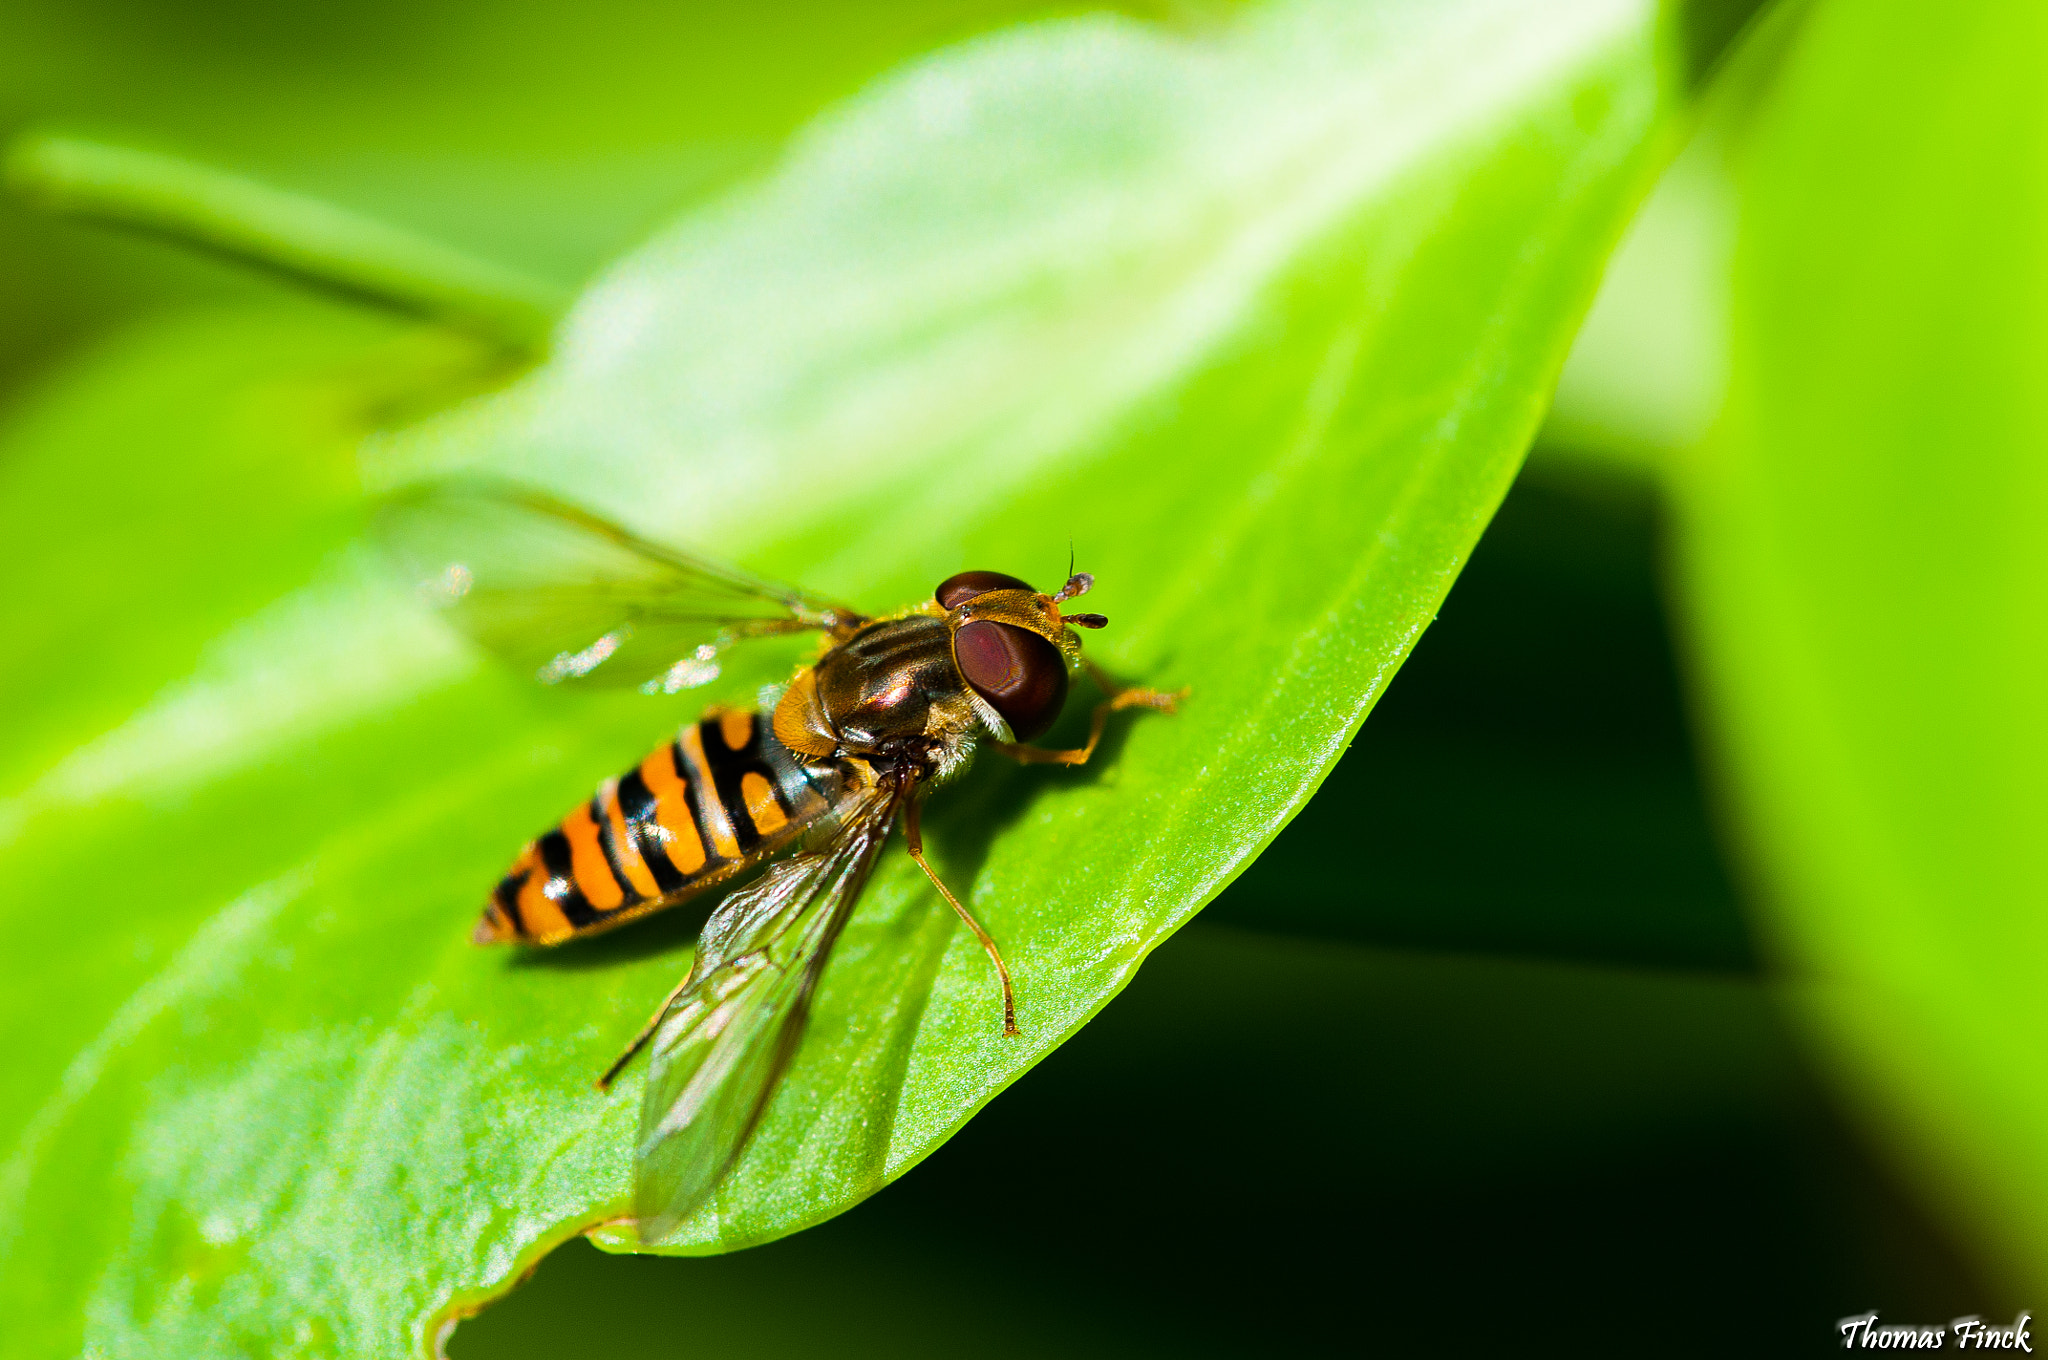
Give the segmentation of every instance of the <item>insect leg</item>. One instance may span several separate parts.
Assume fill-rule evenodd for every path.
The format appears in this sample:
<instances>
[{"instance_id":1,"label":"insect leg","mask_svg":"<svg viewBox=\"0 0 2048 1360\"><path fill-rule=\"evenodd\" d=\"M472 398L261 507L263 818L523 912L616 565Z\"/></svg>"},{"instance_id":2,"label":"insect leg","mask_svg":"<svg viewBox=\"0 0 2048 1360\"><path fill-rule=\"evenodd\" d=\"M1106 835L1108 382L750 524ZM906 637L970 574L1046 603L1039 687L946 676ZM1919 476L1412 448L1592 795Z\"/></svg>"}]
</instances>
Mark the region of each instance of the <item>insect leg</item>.
<instances>
[{"instance_id":1,"label":"insect leg","mask_svg":"<svg viewBox=\"0 0 2048 1360\"><path fill-rule=\"evenodd\" d=\"M1139 706L1169 713L1176 712L1178 702L1188 696L1190 690L1186 687L1176 692L1165 692L1139 687L1121 687L1094 663L1085 659L1083 663L1095 683L1109 697L1095 707L1092 718L1090 736L1083 747L1063 750L1052 750L1020 744L994 743L995 749L1021 763L1080 765L1087 763L1100 741L1111 712Z\"/></svg>"},{"instance_id":2,"label":"insect leg","mask_svg":"<svg viewBox=\"0 0 2048 1360\"><path fill-rule=\"evenodd\" d=\"M650 1039L671 1005L691 981L691 973L687 975L655 1009L649 1019L624 1050L595 1082L596 1088L605 1093L629 1062Z\"/></svg>"},{"instance_id":3,"label":"insect leg","mask_svg":"<svg viewBox=\"0 0 2048 1360\"><path fill-rule=\"evenodd\" d=\"M1010 974L995 942L967 909L936 875L923 855L920 822L921 804L914 800L909 802L905 825L909 854L976 937L994 964L1000 980L1004 1014L1004 1034L1009 1037L1022 1035L1015 1022L1015 999Z\"/></svg>"}]
</instances>

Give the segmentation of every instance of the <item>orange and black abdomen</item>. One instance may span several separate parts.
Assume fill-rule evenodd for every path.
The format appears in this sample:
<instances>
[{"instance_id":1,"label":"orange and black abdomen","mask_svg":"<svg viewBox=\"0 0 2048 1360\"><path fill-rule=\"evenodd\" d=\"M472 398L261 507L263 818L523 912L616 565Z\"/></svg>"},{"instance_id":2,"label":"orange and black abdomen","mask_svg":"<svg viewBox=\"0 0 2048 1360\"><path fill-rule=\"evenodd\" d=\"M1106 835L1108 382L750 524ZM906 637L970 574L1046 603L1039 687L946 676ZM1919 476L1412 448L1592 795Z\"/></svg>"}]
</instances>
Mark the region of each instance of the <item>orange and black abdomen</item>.
<instances>
[{"instance_id":1,"label":"orange and black abdomen","mask_svg":"<svg viewBox=\"0 0 2048 1360\"><path fill-rule=\"evenodd\" d=\"M838 800L847 775L836 763L804 763L774 738L767 723L748 711L710 712L620 777L606 782L592 799L526 847L498 886L475 933L479 942L506 940L546 944L606 928L665 907L721 882L788 844Z\"/></svg>"}]
</instances>

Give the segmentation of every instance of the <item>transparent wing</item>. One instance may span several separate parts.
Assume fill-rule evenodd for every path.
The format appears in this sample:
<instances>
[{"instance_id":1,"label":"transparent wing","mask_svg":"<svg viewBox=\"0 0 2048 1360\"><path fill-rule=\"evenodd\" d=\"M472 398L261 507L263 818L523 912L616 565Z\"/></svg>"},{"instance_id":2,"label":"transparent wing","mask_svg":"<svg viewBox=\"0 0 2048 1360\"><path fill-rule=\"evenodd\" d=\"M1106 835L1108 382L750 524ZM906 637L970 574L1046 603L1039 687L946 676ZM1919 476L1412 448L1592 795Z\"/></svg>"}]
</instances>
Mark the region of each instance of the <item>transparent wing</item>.
<instances>
[{"instance_id":1,"label":"transparent wing","mask_svg":"<svg viewBox=\"0 0 2048 1360\"><path fill-rule=\"evenodd\" d=\"M898 798L886 785L850 796L829 842L773 865L762 879L724 901L706 923L688 984L667 1009L652 1040L649 1073L643 1096L635 1171L635 1213L642 1242L661 1242L705 1201L734 1164L761 1119L804 1031L808 1007L828 953L870 874L894 823Z\"/></svg>"},{"instance_id":2,"label":"transparent wing","mask_svg":"<svg viewBox=\"0 0 2048 1360\"><path fill-rule=\"evenodd\" d=\"M588 512L531 489L492 483L440 483L394 496L379 507L378 528L383 541L429 596L474 637L547 683L577 680L628 684L670 693L716 678L718 653L737 640L812 630L846 631L862 620L846 607L638 537Z\"/></svg>"}]
</instances>

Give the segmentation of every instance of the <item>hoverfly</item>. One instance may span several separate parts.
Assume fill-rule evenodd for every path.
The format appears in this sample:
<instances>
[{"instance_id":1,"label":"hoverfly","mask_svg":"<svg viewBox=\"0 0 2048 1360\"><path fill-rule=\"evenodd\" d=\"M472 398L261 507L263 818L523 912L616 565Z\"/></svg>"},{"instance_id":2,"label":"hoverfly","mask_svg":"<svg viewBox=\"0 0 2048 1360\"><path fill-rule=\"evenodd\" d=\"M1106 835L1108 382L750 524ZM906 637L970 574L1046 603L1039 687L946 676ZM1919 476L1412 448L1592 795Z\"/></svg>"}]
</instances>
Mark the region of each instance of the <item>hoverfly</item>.
<instances>
[{"instance_id":1,"label":"hoverfly","mask_svg":"<svg viewBox=\"0 0 2048 1360\"><path fill-rule=\"evenodd\" d=\"M877 617L640 538L585 511L524 488L444 486L393 500L384 510L383 534L471 635L532 668L543 683L622 681L667 694L715 679L722 650L745 639L817 632L821 649L761 712L714 707L526 846L487 901L473 939L546 946L612 928L724 885L765 864L765 873L726 896L706 919L690 971L597 1082L605 1090L643 1046L650 1051L635 1160L634 1216L643 1242L670 1236L731 1170L758 1125L801 1039L809 1002L833 946L894 828L901 823L911 856L989 955L1000 987L1004 1033L1017 1034L1013 983L997 944L933 871L923 852L919 813L927 791L963 769L981 744L1022 762L1081 765L1093 755L1111 711L1134 707L1171 711L1180 695L1116 685L1082 657L1078 630L1105 627L1105 617L1063 608L1092 587L1092 576L1074 573L1051 595L996 571L963 571L940 583L929 602ZM1085 745L1065 751L1030 746L1061 714L1072 673L1085 668L1104 692Z\"/></svg>"}]
</instances>

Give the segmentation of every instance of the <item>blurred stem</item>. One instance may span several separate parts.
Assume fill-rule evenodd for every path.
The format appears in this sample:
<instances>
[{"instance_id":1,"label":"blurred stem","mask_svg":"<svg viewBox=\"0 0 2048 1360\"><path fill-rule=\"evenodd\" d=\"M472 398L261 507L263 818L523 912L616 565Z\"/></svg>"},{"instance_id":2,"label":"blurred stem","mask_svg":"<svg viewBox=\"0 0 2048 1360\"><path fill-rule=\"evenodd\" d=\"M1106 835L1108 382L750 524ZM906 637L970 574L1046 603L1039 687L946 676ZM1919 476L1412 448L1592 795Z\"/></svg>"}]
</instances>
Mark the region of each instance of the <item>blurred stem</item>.
<instances>
[{"instance_id":1,"label":"blurred stem","mask_svg":"<svg viewBox=\"0 0 2048 1360\"><path fill-rule=\"evenodd\" d=\"M17 141L6 158L6 180L17 193L51 211L133 229L207 251L376 305L442 322L523 351L541 347L567 299L556 287L334 204L281 190L220 170L162 154L63 136L32 135Z\"/></svg>"}]
</instances>

